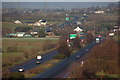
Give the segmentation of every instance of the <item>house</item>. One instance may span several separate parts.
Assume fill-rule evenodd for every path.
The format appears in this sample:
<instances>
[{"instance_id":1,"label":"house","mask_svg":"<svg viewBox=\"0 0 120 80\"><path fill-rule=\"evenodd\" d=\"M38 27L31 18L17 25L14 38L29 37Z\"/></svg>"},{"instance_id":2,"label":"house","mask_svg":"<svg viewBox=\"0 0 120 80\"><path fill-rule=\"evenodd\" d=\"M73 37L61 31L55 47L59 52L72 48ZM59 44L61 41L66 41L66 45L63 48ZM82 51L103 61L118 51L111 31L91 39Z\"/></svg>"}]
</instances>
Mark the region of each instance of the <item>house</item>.
<instances>
[{"instance_id":1,"label":"house","mask_svg":"<svg viewBox=\"0 0 120 80\"><path fill-rule=\"evenodd\" d=\"M54 34L51 27L49 27L45 29L45 32L47 36L54 36Z\"/></svg>"},{"instance_id":2,"label":"house","mask_svg":"<svg viewBox=\"0 0 120 80\"><path fill-rule=\"evenodd\" d=\"M26 32L17 32L17 37L23 37L25 33Z\"/></svg>"},{"instance_id":3,"label":"house","mask_svg":"<svg viewBox=\"0 0 120 80\"><path fill-rule=\"evenodd\" d=\"M103 11L96 11L93 13L99 14L103 14L105 12Z\"/></svg>"},{"instance_id":4,"label":"house","mask_svg":"<svg viewBox=\"0 0 120 80\"><path fill-rule=\"evenodd\" d=\"M82 32L84 30L78 27L73 30L77 32Z\"/></svg>"},{"instance_id":5,"label":"house","mask_svg":"<svg viewBox=\"0 0 120 80\"><path fill-rule=\"evenodd\" d=\"M120 31L120 27L118 26L114 26L114 32Z\"/></svg>"},{"instance_id":6,"label":"house","mask_svg":"<svg viewBox=\"0 0 120 80\"><path fill-rule=\"evenodd\" d=\"M26 22L28 26L29 25L31 26L34 25L35 22Z\"/></svg>"},{"instance_id":7,"label":"house","mask_svg":"<svg viewBox=\"0 0 120 80\"><path fill-rule=\"evenodd\" d=\"M37 22L27 22L28 25L33 26L41 26L41 23Z\"/></svg>"},{"instance_id":8,"label":"house","mask_svg":"<svg viewBox=\"0 0 120 80\"><path fill-rule=\"evenodd\" d=\"M39 26L41 26L41 23L40 22L36 22L32 25Z\"/></svg>"},{"instance_id":9,"label":"house","mask_svg":"<svg viewBox=\"0 0 120 80\"><path fill-rule=\"evenodd\" d=\"M80 20L78 22L77 20L77 25L81 25L82 24Z\"/></svg>"},{"instance_id":10,"label":"house","mask_svg":"<svg viewBox=\"0 0 120 80\"><path fill-rule=\"evenodd\" d=\"M39 23L42 25L46 25L47 23L47 21L45 20L39 20Z\"/></svg>"},{"instance_id":11,"label":"house","mask_svg":"<svg viewBox=\"0 0 120 80\"><path fill-rule=\"evenodd\" d=\"M24 37L32 37L32 35L30 34L24 34Z\"/></svg>"},{"instance_id":12,"label":"house","mask_svg":"<svg viewBox=\"0 0 120 80\"><path fill-rule=\"evenodd\" d=\"M22 24L22 22L18 20L17 20L13 23L18 24Z\"/></svg>"},{"instance_id":13,"label":"house","mask_svg":"<svg viewBox=\"0 0 120 80\"><path fill-rule=\"evenodd\" d=\"M47 23L47 21L45 20L38 20L40 21L32 22L27 22L28 25L35 26L40 26L48 24Z\"/></svg>"},{"instance_id":14,"label":"house","mask_svg":"<svg viewBox=\"0 0 120 80\"><path fill-rule=\"evenodd\" d=\"M6 36L11 37L17 37L17 33L9 33L11 34L6 34Z\"/></svg>"},{"instance_id":15,"label":"house","mask_svg":"<svg viewBox=\"0 0 120 80\"><path fill-rule=\"evenodd\" d=\"M29 34L34 35L38 35L38 34L40 30L41 29L36 29L34 30Z\"/></svg>"}]
</instances>

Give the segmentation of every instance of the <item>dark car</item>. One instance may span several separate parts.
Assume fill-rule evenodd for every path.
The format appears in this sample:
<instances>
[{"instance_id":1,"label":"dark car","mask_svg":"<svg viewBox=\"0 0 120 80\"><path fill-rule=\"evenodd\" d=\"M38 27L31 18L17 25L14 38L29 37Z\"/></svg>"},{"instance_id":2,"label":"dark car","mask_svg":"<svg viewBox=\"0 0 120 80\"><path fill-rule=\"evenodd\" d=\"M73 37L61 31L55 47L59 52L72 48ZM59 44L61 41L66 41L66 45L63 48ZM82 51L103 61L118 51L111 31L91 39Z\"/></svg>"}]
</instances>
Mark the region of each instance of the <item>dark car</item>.
<instances>
[{"instance_id":1,"label":"dark car","mask_svg":"<svg viewBox=\"0 0 120 80\"><path fill-rule=\"evenodd\" d=\"M41 63L40 60L36 60L36 64L40 64Z\"/></svg>"},{"instance_id":2,"label":"dark car","mask_svg":"<svg viewBox=\"0 0 120 80\"><path fill-rule=\"evenodd\" d=\"M80 58L80 55L77 55L76 58Z\"/></svg>"}]
</instances>

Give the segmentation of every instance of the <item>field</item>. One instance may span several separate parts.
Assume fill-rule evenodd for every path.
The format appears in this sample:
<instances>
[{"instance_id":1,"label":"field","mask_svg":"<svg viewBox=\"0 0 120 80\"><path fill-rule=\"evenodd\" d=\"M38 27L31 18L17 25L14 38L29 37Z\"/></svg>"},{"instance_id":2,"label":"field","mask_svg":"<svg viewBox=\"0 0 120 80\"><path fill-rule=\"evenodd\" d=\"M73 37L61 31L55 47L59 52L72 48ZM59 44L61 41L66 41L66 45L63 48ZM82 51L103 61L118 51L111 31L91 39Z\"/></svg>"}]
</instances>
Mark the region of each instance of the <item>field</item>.
<instances>
[{"instance_id":1,"label":"field","mask_svg":"<svg viewBox=\"0 0 120 80\"><path fill-rule=\"evenodd\" d=\"M23 62L32 58L39 54L39 55L43 55L47 53L48 52L52 51L52 50L56 49L57 45L57 39L51 39L53 40L46 39L48 40L42 39L3 39L2 44L2 54L3 62L2 66L5 67L9 67L19 63Z\"/></svg>"}]
</instances>

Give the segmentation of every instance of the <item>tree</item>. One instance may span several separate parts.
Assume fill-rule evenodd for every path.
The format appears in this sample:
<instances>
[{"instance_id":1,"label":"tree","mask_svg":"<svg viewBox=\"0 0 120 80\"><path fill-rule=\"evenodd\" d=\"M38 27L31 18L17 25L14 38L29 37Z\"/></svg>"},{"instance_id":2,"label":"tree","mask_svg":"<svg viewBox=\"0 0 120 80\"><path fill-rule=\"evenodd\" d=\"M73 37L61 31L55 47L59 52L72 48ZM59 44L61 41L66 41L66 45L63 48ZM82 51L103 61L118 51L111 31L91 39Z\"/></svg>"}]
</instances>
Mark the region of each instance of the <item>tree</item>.
<instances>
[{"instance_id":1,"label":"tree","mask_svg":"<svg viewBox=\"0 0 120 80\"><path fill-rule=\"evenodd\" d=\"M59 39L58 43L59 47L58 46L58 51L62 54L64 54L68 57L69 56L71 52L70 49L67 44L66 39L67 41L66 37L63 37L63 36Z\"/></svg>"},{"instance_id":2,"label":"tree","mask_svg":"<svg viewBox=\"0 0 120 80\"><path fill-rule=\"evenodd\" d=\"M11 33L11 29L9 28L4 28L3 26L2 31L2 35L5 36L7 34Z\"/></svg>"},{"instance_id":3,"label":"tree","mask_svg":"<svg viewBox=\"0 0 120 80\"><path fill-rule=\"evenodd\" d=\"M46 36L45 33L44 29L40 29L39 33L38 34L39 37L45 37Z\"/></svg>"},{"instance_id":4,"label":"tree","mask_svg":"<svg viewBox=\"0 0 120 80\"><path fill-rule=\"evenodd\" d=\"M78 36L73 40L73 47L78 48L80 48L80 40Z\"/></svg>"},{"instance_id":5,"label":"tree","mask_svg":"<svg viewBox=\"0 0 120 80\"><path fill-rule=\"evenodd\" d=\"M92 33L87 33L89 34L86 34L85 38L86 44L92 43L94 41L94 37Z\"/></svg>"},{"instance_id":6,"label":"tree","mask_svg":"<svg viewBox=\"0 0 120 80\"><path fill-rule=\"evenodd\" d=\"M15 30L17 32L30 32L28 31L33 30L33 28L29 27L16 27Z\"/></svg>"},{"instance_id":7,"label":"tree","mask_svg":"<svg viewBox=\"0 0 120 80\"><path fill-rule=\"evenodd\" d=\"M87 56L85 56L84 64L83 67L78 66L78 68L77 65L79 65L80 62L75 63L76 66L75 67L73 64L72 69L73 72L75 74L70 76L73 78L75 77L80 78L96 78L96 75L99 75L98 78L101 76L105 77L107 73L108 76L113 75L119 76L119 69L118 60L119 62L118 57L118 46L115 40L110 38L108 38L108 39L104 41L105 42L99 44L94 47L93 48ZM80 72L81 69L81 74ZM103 74L104 73L106 74Z\"/></svg>"}]
</instances>

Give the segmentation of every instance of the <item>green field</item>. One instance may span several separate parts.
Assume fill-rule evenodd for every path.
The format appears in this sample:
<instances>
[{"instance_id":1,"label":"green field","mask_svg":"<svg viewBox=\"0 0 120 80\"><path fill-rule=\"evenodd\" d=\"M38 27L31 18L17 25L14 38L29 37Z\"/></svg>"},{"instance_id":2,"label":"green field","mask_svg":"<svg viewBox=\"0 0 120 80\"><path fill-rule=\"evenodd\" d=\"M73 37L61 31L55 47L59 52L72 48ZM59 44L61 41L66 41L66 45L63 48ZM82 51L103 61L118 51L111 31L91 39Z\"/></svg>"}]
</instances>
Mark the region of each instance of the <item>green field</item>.
<instances>
[{"instance_id":1,"label":"green field","mask_svg":"<svg viewBox=\"0 0 120 80\"><path fill-rule=\"evenodd\" d=\"M2 50L3 54L2 52L3 64L4 68L5 66L9 67L19 63L23 62L32 58L36 56L37 55L43 55L51 51L56 49L57 45L57 41L58 39L47 40L37 39L3 39L2 44Z\"/></svg>"}]
</instances>

